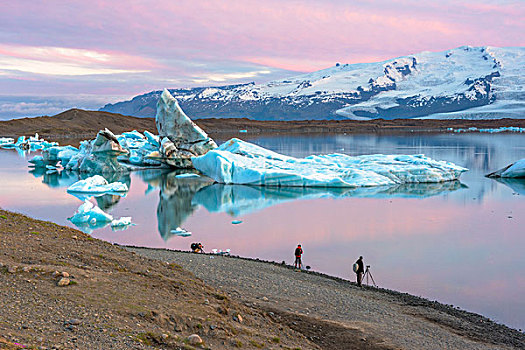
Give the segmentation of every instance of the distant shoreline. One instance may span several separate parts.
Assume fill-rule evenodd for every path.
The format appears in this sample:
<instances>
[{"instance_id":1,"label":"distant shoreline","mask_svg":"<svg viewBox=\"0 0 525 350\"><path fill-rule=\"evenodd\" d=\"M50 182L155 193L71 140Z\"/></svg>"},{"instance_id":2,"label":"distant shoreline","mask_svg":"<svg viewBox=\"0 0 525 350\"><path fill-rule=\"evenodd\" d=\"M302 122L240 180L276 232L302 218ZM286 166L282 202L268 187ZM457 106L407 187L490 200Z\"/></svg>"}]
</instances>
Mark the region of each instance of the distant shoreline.
<instances>
[{"instance_id":1,"label":"distant shoreline","mask_svg":"<svg viewBox=\"0 0 525 350\"><path fill-rule=\"evenodd\" d=\"M399 119L388 120L378 119L365 121L345 120L307 120L285 121L261 121L242 118L226 118L220 119L213 118L209 119L198 119L194 121L213 138L224 139L235 137L247 139L265 135L354 134L402 134L425 133L429 134L450 133L449 128L459 129L478 128L521 127L525 129L525 119L468 120L464 119L439 120ZM48 140L68 144L76 145L82 140L94 138L97 132L106 127L116 134L132 130L157 132L154 118L139 118L106 112L72 109L51 117L18 118L0 122L0 137L13 137L38 134Z\"/></svg>"}]
</instances>

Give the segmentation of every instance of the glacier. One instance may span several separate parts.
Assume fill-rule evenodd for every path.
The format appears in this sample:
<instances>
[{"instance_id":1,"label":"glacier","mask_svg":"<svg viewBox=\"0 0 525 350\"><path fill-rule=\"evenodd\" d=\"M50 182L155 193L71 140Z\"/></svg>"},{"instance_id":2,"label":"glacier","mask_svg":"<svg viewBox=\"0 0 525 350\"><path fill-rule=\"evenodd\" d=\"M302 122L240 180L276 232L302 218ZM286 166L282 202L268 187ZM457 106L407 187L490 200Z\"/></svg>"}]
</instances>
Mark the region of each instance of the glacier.
<instances>
[{"instance_id":1,"label":"glacier","mask_svg":"<svg viewBox=\"0 0 525 350\"><path fill-rule=\"evenodd\" d=\"M380 118L387 119L401 118L468 119L525 118L525 47L510 47L502 48L487 46L480 47L462 46L457 48L440 52L423 52L373 63L340 64L321 70L260 84L250 83L232 85L169 90L187 112L196 118L215 117L247 117L258 120L351 119L359 120ZM100 110L142 117L150 117L154 115L143 111L152 111L162 91L153 91L130 100L106 105Z\"/></svg>"},{"instance_id":2,"label":"glacier","mask_svg":"<svg viewBox=\"0 0 525 350\"><path fill-rule=\"evenodd\" d=\"M95 193L102 193L119 194L124 193L128 191L128 187L125 183L117 182L110 183L103 177L99 175L95 175L84 180L80 180L74 183L67 188L67 192Z\"/></svg>"},{"instance_id":3,"label":"glacier","mask_svg":"<svg viewBox=\"0 0 525 350\"><path fill-rule=\"evenodd\" d=\"M406 183L430 183L457 180L462 173L469 170L449 162L434 160L423 155L369 155L354 157L342 154L314 155L304 158L297 158L285 156L239 139L234 138L226 142L216 149L208 152L202 156L192 158L195 168L218 183L269 186L312 187L362 187L392 185Z\"/></svg>"}]
</instances>

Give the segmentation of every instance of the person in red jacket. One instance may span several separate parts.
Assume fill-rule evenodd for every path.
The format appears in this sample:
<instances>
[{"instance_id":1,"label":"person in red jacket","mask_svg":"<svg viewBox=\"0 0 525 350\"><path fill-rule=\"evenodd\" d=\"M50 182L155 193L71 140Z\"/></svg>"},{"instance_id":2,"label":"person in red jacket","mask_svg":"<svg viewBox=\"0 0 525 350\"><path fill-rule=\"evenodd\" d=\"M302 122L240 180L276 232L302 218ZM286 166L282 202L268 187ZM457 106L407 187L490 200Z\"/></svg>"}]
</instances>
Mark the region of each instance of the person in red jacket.
<instances>
[{"instance_id":1,"label":"person in red jacket","mask_svg":"<svg viewBox=\"0 0 525 350\"><path fill-rule=\"evenodd\" d=\"M300 270L302 267L302 262L301 257L303 253L303 251L301 245L299 244L295 250L295 260L294 267L297 268L297 266Z\"/></svg>"}]
</instances>

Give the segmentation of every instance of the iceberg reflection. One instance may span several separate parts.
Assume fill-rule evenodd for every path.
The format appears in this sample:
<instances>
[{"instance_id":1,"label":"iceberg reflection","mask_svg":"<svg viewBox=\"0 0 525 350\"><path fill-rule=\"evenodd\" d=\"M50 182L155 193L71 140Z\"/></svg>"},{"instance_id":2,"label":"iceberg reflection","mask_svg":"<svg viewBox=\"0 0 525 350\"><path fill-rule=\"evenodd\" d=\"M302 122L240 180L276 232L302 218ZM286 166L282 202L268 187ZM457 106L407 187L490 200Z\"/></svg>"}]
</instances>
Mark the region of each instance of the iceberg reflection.
<instances>
[{"instance_id":1,"label":"iceberg reflection","mask_svg":"<svg viewBox=\"0 0 525 350\"><path fill-rule=\"evenodd\" d=\"M194 195L192 205L201 205L210 212L224 212L234 216L239 216L249 214L271 206L290 201L305 199L359 197L376 198L391 198L395 197L410 198L422 198L434 196L468 187L459 181L446 181L448 182L434 183L402 184L391 186L382 186L351 188L324 188L302 187L278 187L216 184L202 188Z\"/></svg>"},{"instance_id":2,"label":"iceberg reflection","mask_svg":"<svg viewBox=\"0 0 525 350\"><path fill-rule=\"evenodd\" d=\"M494 178L494 180L507 186L511 189L512 189L514 193L516 193L520 195L525 195L525 179L505 178Z\"/></svg>"}]
</instances>

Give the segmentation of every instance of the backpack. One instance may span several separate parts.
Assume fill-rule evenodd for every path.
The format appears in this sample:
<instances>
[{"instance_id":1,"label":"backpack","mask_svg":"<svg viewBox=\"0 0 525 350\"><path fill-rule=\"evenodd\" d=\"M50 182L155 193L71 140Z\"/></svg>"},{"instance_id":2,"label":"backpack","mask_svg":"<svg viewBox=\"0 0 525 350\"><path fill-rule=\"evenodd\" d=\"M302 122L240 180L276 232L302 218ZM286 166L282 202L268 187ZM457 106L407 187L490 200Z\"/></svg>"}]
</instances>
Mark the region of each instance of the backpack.
<instances>
[{"instance_id":1,"label":"backpack","mask_svg":"<svg viewBox=\"0 0 525 350\"><path fill-rule=\"evenodd\" d=\"M359 267L358 263L354 263L353 266L353 272L356 273L357 273L357 272L359 268Z\"/></svg>"}]
</instances>

